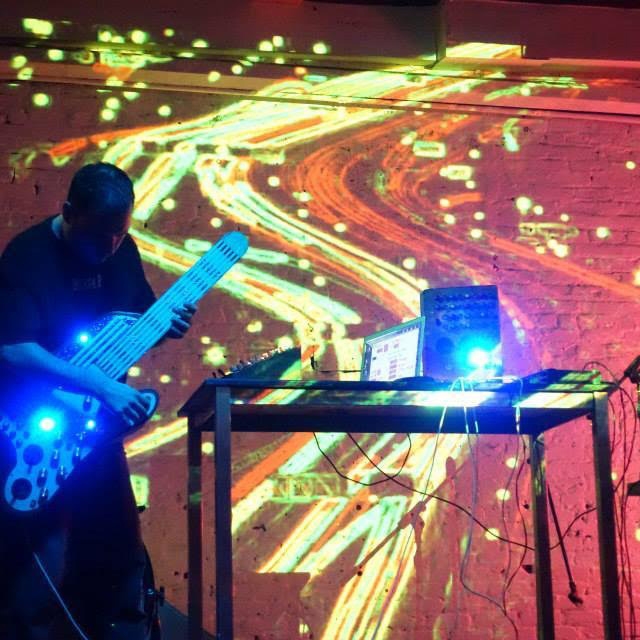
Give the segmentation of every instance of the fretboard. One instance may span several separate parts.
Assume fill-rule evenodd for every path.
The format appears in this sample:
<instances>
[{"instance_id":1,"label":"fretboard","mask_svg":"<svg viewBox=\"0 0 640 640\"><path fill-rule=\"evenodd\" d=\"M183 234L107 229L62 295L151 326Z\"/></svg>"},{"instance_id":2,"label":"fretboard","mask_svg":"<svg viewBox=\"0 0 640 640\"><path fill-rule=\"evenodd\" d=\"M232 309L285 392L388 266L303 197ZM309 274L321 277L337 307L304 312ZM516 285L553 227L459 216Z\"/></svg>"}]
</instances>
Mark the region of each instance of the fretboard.
<instances>
[{"instance_id":1,"label":"fretboard","mask_svg":"<svg viewBox=\"0 0 640 640\"><path fill-rule=\"evenodd\" d=\"M249 246L245 234L235 231L226 234L182 276L133 324L125 330L114 332L110 336L106 335L102 339L98 338L92 346L95 351L85 360L97 365L105 374L114 379L119 378L165 335L170 328L174 314L173 309L186 303L195 304L244 254Z\"/></svg>"}]
</instances>

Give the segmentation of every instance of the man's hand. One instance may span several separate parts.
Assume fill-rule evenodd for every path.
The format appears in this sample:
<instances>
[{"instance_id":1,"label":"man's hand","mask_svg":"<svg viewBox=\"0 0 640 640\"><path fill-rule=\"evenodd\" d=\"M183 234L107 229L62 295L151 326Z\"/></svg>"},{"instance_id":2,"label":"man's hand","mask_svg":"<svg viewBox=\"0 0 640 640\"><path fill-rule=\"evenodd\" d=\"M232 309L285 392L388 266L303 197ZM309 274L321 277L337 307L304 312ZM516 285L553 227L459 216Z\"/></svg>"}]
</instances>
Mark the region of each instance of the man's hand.
<instances>
[{"instance_id":1,"label":"man's hand","mask_svg":"<svg viewBox=\"0 0 640 640\"><path fill-rule=\"evenodd\" d=\"M126 384L109 379L108 381L102 388L98 396L105 406L130 426L136 425L146 421L148 408L146 397L140 392Z\"/></svg>"},{"instance_id":2,"label":"man's hand","mask_svg":"<svg viewBox=\"0 0 640 640\"><path fill-rule=\"evenodd\" d=\"M189 304L187 303L180 307L173 308L174 315L171 326L165 337L176 339L180 339L184 337L190 328L193 315L194 315L197 310L196 305Z\"/></svg>"}]
</instances>

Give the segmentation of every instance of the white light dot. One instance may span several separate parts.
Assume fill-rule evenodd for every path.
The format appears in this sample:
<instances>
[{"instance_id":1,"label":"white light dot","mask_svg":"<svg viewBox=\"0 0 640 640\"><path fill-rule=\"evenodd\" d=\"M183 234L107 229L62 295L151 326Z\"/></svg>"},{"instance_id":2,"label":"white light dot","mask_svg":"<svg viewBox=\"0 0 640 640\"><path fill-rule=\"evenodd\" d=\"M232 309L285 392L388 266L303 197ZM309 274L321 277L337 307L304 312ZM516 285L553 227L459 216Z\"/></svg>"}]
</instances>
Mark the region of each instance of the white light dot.
<instances>
[{"instance_id":1,"label":"white light dot","mask_svg":"<svg viewBox=\"0 0 640 640\"><path fill-rule=\"evenodd\" d=\"M277 176L269 176L267 180L268 185L272 187L277 187L279 186L281 182L279 177Z\"/></svg>"},{"instance_id":2,"label":"white light dot","mask_svg":"<svg viewBox=\"0 0 640 640\"><path fill-rule=\"evenodd\" d=\"M298 265L301 269L305 269L305 270L310 268L310 261L307 259L302 259L298 260Z\"/></svg>"},{"instance_id":3,"label":"white light dot","mask_svg":"<svg viewBox=\"0 0 640 640\"><path fill-rule=\"evenodd\" d=\"M533 210L534 214L538 215L542 215L544 212L544 207L541 205L535 205L532 210Z\"/></svg>"},{"instance_id":4,"label":"white light dot","mask_svg":"<svg viewBox=\"0 0 640 640\"><path fill-rule=\"evenodd\" d=\"M105 104L107 108L115 110L119 109L121 105L120 100L116 97L111 96L113 97L111 97L107 99Z\"/></svg>"},{"instance_id":5,"label":"white light dot","mask_svg":"<svg viewBox=\"0 0 640 640\"><path fill-rule=\"evenodd\" d=\"M607 227L601 226L596 229L596 236L601 239L605 239L610 237L611 236L611 232L609 228Z\"/></svg>"},{"instance_id":6,"label":"white light dot","mask_svg":"<svg viewBox=\"0 0 640 640\"><path fill-rule=\"evenodd\" d=\"M484 534L484 535L486 539L491 541L495 541L497 540L499 535L500 535L499 529L498 529L494 527L490 527L487 532L486 530Z\"/></svg>"},{"instance_id":7,"label":"white light dot","mask_svg":"<svg viewBox=\"0 0 640 640\"><path fill-rule=\"evenodd\" d=\"M446 224L451 225L455 224L456 222L456 216L450 213L444 215L443 219Z\"/></svg>"},{"instance_id":8,"label":"white light dot","mask_svg":"<svg viewBox=\"0 0 640 640\"><path fill-rule=\"evenodd\" d=\"M334 225L334 230L339 233L342 233L346 231L347 227L345 223L339 222Z\"/></svg>"},{"instance_id":9,"label":"white light dot","mask_svg":"<svg viewBox=\"0 0 640 640\"><path fill-rule=\"evenodd\" d=\"M163 374L159 377L159 381L163 384L167 384L171 382L172 378L169 374Z\"/></svg>"},{"instance_id":10,"label":"white light dot","mask_svg":"<svg viewBox=\"0 0 640 640\"><path fill-rule=\"evenodd\" d=\"M562 258L567 257L569 253L569 249L568 245L564 244L558 243L553 250L555 255L558 257Z\"/></svg>"},{"instance_id":11,"label":"white light dot","mask_svg":"<svg viewBox=\"0 0 640 640\"><path fill-rule=\"evenodd\" d=\"M468 155L471 159L479 159L482 155L480 150L476 148L474 148L469 150Z\"/></svg>"},{"instance_id":12,"label":"white light dot","mask_svg":"<svg viewBox=\"0 0 640 640\"><path fill-rule=\"evenodd\" d=\"M262 321L258 320L254 320L248 324L246 328L247 332L252 333L257 333L261 332L263 328L263 324Z\"/></svg>"},{"instance_id":13,"label":"white light dot","mask_svg":"<svg viewBox=\"0 0 640 640\"><path fill-rule=\"evenodd\" d=\"M315 44L314 42L312 49L315 54L322 55L327 54L330 50L328 45L326 43L322 42L316 42Z\"/></svg>"},{"instance_id":14,"label":"white light dot","mask_svg":"<svg viewBox=\"0 0 640 640\"><path fill-rule=\"evenodd\" d=\"M161 201L161 205L165 211L171 211L175 209L176 207L176 202L174 198L166 198Z\"/></svg>"},{"instance_id":15,"label":"white light dot","mask_svg":"<svg viewBox=\"0 0 640 640\"><path fill-rule=\"evenodd\" d=\"M507 467L512 469L516 467L517 463L517 458L515 457L510 457L505 460L505 463Z\"/></svg>"},{"instance_id":16,"label":"white light dot","mask_svg":"<svg viewBox=\"0 0 640 640\"><path fill-rule=\"evenodd\" d=\"M439 201L439 203L442 208L446 208L450 207L450 201L446 198L441 198Z\"/></svg>"},{"instance_id":17,"label":"white light dot","mask_svg":"<svg viewBox=\"0 0 640 640\"><path fill-rule=\"evenodd\" d=\"M221 78L221 74L217 71L210 71L207 77L208 82L211 83L217 82Z\"/></svg>"},{"instance_id":18,"label":"white light dot","mask_svg":"<svg viewBox=\"0 0 640 640\"><path fill-rule=\"evenodd\" d=\"M484 233L482 229L478 228L472 228L470 231L470 236L474 239L478 239L482 237Z\"/></svg>"},{"instance_id":19,"label":"white light dot","mask_svg":"<svg viewBox=\"0 0 640 640\"><path fill-rule=\"evenodd\" d=\"M209 442L203 442L201 446L201 450L203 454L207 455L211 455L214 451L214 447L213 443Z\"/></svg>"},{"instance_id":20,"label":"white light dot","mask_svg":"<svg viewBox=\"0 0 640 640\"><path fill-rule=\"evenodd\" d=\"M309 214L309 213L308 209L304 208L299 208L297 211L297 215L301 218L308 218Z\"/></svg>"},{"instance_id":21,"label":"white light dot","mask_svg":"<svg viewBox=\"0 0 640 640\"><path fill-rule=\"evenodd\" d=\"M215 228L219 228L222 226L223 222L219 217L215 217L210 220L211 227Z\"/></svg>"},{"instance_id":22,"label":"white light dot","mask_svg":"<svg viewBox=\"0 0 640 640\"><path fill-rule=\"evenodd\" d=\"M636 164L635 162L630 160L625 163L625 167L630 170L631 170L635 169L637 165Z\"/></svg>"},{"instance_id":23,"label":"white light dot","mask_svg":"<svg viewBox=\"0 0 640 640\"><path fill-rule=\"evenodd\" d=\"M313 280L314 285L319 286L317 287L322 287L326 285L326 278L323 276L315 276Z\"/></svg>"},{"instance_id":24,"label":"white light dot","mask_svg":"<svg viewBox=\"0 0 640 640\"><path fill-rule=\"evenodd\" d=\"M244 69L242 65L240 64L235 64L231 66L231 72L235 75L240 75L243 73Z\"/></svg>"},{"instance_id":25,"label":"white light dot","mask_svg":"<svg viewBox=\"0 0 640 640\"><path fill-rule=\"evenodd\" d=\"M496 497L501 501L505 501L509 500L511 496L511 492L507 489L501 488L496 491Z\"/></svg>"},{"instance_id":26,"label":"white light dot","mask_svg":"<svg viewBox=\"0 0 640 640\"><path fill-rule=\"evenodd\" d=\"M476 182L473 180L467 180L465 183L466 188L469 189L475 189L476 187Z\"/></svg>"},{"instance_id":27,"label":"white light dot","mask_svg":"<svg viewBox=\"0 0 640 640\"><path fill-rule=\"evenodd\" d=\"M129 368L128 372L127 372L129 376L134 377L139 377L141 374L141 368L137 366L133 366Z\"/></svg>"},{"instance_id":28,"label":"white light dot","mask_svg":"<svg viewBox=\"0 0 640 640\"><path fill-rule=\"evenodd\" d=\"M563 222L569 222L570 218L570 216L566 213L562 213L560 216L560 220Z\"/></svg>"},{"instance_id":29,"label":"white light dot","mask_svg":"<svg viewBox=\"0 0 640 640\"><path fill-rule=\"evenodd\" d=\"M162 116L163 117L167 117L171 115L172 111L172 109L170 105L161 105L157 110L158 115Z\"/></svg>"},{"instance_id":30,"label":"white light dot","mask_svg":"<svg viewBox=\"0 0 640 640\"><path fill-rule=\"evenodd\" d=\"M475 220L480 221L484 220L486 218L486 214L484 212L480 211L476 211L475 213L474 211L473 217Z\"/></svg>"},{"instance_id":31,"label":"white light dot","mask_svg":"<svg viewBox=\"0 0 640 640\"><path fill-rule=\"evenodd\" d=\"M201 343L206 345L211 344L211 340L210 336L202 336L201 335L200 340Z\"/></svg>"},{"instance_id":32,"label":"white light dot","mask_svg":"<svg viewBox=\"0 0 640 640\"><path fill-rule=\"evenodd\" d=\"M412 257L408 257L403 260L402 265L404 268L410 270L415 269L416 265L416 259Z\"/></svg>"}]
</instances>

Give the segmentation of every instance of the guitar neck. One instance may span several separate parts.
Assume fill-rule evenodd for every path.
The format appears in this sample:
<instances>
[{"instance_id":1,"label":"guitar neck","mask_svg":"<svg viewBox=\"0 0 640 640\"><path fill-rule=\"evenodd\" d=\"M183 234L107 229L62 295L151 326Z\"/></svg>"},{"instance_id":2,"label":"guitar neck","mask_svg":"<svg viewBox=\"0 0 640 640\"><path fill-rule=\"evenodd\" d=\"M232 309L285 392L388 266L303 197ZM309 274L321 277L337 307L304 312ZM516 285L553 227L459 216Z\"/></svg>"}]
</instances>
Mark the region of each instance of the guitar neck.
<instances>
[{"instance_id":1,"label":"guitar neck","mask_svg":"<svg viewBox=\"0 0 640 640\"><path fill-rule=\"evenodd\" d=\"M119 378L165 335L171 326L174 315L173 309L186 303L195 304L242 256L248 248L247 238L241 232L232 232L225 235L180 278L131 326L125 332L116 334L109 340L100 342L98 351L91 360L107 375L115 379Z\"/></svg>"}]
</instances>

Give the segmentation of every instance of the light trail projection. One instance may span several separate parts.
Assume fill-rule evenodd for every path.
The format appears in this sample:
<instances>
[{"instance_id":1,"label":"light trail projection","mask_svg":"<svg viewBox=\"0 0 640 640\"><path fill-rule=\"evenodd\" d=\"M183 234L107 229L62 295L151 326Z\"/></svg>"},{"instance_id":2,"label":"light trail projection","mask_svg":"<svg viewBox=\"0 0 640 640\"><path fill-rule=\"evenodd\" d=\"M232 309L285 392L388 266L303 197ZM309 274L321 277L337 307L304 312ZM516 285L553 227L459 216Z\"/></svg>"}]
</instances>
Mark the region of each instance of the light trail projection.
<instances>
[{"instance_id":1,"label":"light trail projection","mask_svg":"<svg viewBox=\"0 0 640 640\"><path fill-rule=\"evenodd\" d=\"M504 82L504 73L421 75L406 67L326 77L300 70L265 83L251 99L211 103L210 96L144 92L118 87L139 68L164 62L164 58L87 53L74 56L106 79L92 127L51 142L32 140L12 156L18 178L45 159L56 171L70 173L83 163L99 159L122 166L135 180L136 200L132 231L157 292L163 290L224 232L238 227L250 235L251 250L203 303L192 336L146 357L133 373L135 385L162 386L162 408L143 433L127 442L131 465L154 510L154 492L165 493L170 480L148 474L155 455L182 453L186 423L174 414L211 368L261 353L278 343L315 344L323 369L357 369L362 336L418 315L420 291L429 286L500 284L507 373L523 373L556 363L558 346L531 338L542 305L550 314L575 313L553 293L553 282L598 287L615 299L638 304L640 272L637 266L616 279L584 257L585 235L599 248L614 240L620 228L603 220L583 226L571 200L558 195L562 168L527 176L523 167L539 162L539 145L555 132L551 123L521 114L443 108L442 103L472 96L489 108L510 97L554 99L589 91L589 86L564 78ZM460 598L461 586L439 559L449 552L451 566L461 561L459 543L443 534L444 506L387 483L368 488L339 478L327 464L311 434L245 438L234 464L234 536L238 571L310 574L300 598L308 604L304 621L316 639L349 640L376 638L445 638L452 618L440 609ZM414 435L410 456L401 471L408 444L404 435L360 436L359 443L380 468L417 490L455 494L453 478L468 471L469 441L456 436L442 437ZM367 484L382 477L343 434L321 434L318 442L344 474ZM33 88L33 102L42 118L64 114L66 94ZM516 55L516 47L472 43L455 48L458 57L510 58ZM511 495L502 470L480 493L499 509ZM185 597L165 557L156 571L165 581L170 599ZM428 615L414 602L431 570L429 591L440 604ZM505 532L495 509L484 513L486 525ZM261 402L292 401L286 389L262 397ZM473 544L500 560L490 541L477 536ZM13 59L17 76L29 67L29 60ZM516 266L530 274L517 282L509 279ZM117 41L118 33L104 30L101 42ZM510 628L498 612L496 626ZM26 84L12 90L32 95ZM521 523L511 510L508 524ZM49 60L68 60L56 52ZM145 30L134 36L145 43ZM620 172L636 169L626 162Z\"/></svg>"}]
</instances>

